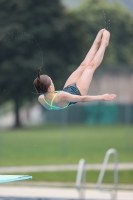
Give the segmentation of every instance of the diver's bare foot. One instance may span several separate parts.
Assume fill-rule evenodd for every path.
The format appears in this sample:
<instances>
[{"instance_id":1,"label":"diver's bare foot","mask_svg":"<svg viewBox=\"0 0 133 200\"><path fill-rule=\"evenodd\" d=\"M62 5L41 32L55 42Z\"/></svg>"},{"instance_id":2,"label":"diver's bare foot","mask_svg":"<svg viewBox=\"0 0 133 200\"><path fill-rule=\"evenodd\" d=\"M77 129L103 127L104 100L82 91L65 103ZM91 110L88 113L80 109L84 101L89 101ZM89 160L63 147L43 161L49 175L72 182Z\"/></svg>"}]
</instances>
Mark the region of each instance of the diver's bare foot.
<instances>
[{"instance_id":1,"label":"diver's bare foot","mask_svg":"<svg viewBox=\"0 0 133 200\"><path fill-rule=\"evenodd\" d=\"M106 44L107 47L109 45L110 33L110 32L106 30L103 32L103 35L102 42L103 40Z\"/></svg>"},{"instance_id":2,"label":"diver's bare foot","mask_svg":"<svg viewBox=\"0 0 133 200\"><path fill-rule=\"evenodd\" d=\"M101 29L98 33L96 37L96 40L95 40L98 46L102 45L101 44L101 40L102 40L103 33L105 30L106 29Z\"/></svg>"}]
</instances>

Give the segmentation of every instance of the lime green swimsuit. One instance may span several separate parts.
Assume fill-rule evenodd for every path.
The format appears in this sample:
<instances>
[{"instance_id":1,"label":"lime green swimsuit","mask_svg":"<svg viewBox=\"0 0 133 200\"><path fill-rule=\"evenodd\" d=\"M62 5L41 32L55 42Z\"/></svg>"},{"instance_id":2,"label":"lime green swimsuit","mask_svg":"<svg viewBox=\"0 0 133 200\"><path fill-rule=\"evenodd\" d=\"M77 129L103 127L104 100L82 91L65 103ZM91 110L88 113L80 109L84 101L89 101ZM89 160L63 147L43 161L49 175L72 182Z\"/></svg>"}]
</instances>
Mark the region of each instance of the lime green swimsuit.
<instances>
[{"instance_id":1,"label":"lime green swimsuit","mask_svg":"<svg viewBox=\"0 0 133 200\"><path fill-rule=\"evenodd\" d=\"M61 108L62 107L53 106L53 102L55 98L59 92L56 91L56 93L53 98L52 97L51 103L48 103L45 98L44 96L44 102L48 105L49 105L51 110L54 109L58 109L56 110L67 108L69 105L69 103L65 106Z\"/></svg>"},{"instance_id":2,"label":"lime green swimsuit","mask_svg":"<svg viewBox=\"0 0 133 200\"><path fill-rule=\"evenodd\" d=\"M76 85L76 83L72 84L71 84L64 88L63 89L62 91L65 92L67 92L74 95L80 95L81 97L81 94L79 90ZM66 108L71 105L74 104L78 103L76 102L70 102L65 106L61 108L62 107L53 106L53 102L56 96L59 92L57 91L55 91L56 94L54 96L51 101L51 103L48 103L45 98L44 96L44 102L48 105L49 105L51 110L54 109L54 110L58 110Z\"/></svg>"}]
</instances>

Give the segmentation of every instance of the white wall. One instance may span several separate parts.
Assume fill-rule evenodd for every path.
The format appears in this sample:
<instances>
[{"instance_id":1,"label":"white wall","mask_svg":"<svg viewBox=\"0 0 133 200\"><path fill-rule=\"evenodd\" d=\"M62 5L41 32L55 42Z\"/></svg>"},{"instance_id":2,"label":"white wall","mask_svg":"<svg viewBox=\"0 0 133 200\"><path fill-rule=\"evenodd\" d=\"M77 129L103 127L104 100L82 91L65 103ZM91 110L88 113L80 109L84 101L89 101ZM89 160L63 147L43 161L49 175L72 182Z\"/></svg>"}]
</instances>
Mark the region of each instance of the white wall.
<instances>
[{"instance_id":1,"label":"white wall","mask_svg":"<svg viewBox=\"0 0 133 200\"><path fill-rule=\"evenodd\" d=\"M117 96L116 101L120 103L133 103L133 75L111 75L105 74L107 75L103 75L97 76L94 75L91 85L90 84L89 94L94 95L102 94L107 93L113 93L117 94Z\"/></svg>"}]
</instances>

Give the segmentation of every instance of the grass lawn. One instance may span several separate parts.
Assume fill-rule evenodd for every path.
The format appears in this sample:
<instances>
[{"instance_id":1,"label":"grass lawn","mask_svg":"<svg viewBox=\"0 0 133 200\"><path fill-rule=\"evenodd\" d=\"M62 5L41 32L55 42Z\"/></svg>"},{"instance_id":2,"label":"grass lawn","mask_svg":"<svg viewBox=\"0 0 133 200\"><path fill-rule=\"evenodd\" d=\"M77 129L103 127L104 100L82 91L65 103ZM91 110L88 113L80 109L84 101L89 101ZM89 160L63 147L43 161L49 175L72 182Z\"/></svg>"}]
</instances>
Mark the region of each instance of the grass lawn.
<instances>
[{"instance_id":1,"label":"grass lawn","mask_svg":"<svg viewBox=\"0 0 133 200\"><path fill-rule=\"evenodd\" d=\"M86 125L77 124L73 125L69 125L67 128L57 125L46 125L28 128L24 128L20 130L7 129L0 132L0 166L23 165L32 165L55 164L62 164L77 163L82 158L86 159L86 163L95 163L102 162L106 151L110 148L115 148L118 152L119 162L133 162L133 133L132 135L133 125L130 129L129 134L127 128L123 125L118 125L94 126ZM113 162L113 156L111 156L110 161Z\"/></svg>"},{"instance_id":2,"label":"grass lawn","mask_svg":"<svg viewBox=\"0 0 133 200\"><path fill-rule=\"evenodd\" d=\"M77 171L53 171L49 172L44 171L40 172L27 172L26 174L30 175L34 178L30 181L36 181L43 182L41 181L50 182L63 182L67 183L71 182L75 183L76 179ZM133 184L133 170L119 170L118 175L118 183L121 184ZM99 174L100 171L96 170L90 170L86 172L86 182L89 183L96 183L98 178ZM114 174L113 171L109 170L108 169L105 173L102 183L113 183L114 179L113 181ZM14 173L17 174L21 174L20 172L18 173Z\"/></svg>"}]
</instances>

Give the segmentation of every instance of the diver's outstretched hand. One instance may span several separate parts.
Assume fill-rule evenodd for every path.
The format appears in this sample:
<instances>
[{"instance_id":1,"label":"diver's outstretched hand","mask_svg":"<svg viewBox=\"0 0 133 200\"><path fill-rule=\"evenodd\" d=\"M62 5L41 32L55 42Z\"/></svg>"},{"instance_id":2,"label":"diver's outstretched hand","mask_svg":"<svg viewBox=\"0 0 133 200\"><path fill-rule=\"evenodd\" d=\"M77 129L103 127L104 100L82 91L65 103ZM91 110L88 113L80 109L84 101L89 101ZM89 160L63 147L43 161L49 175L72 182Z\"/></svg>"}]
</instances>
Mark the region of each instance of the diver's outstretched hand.
<instances>
[{"instance_id":1,"label":"diver's outstretched hand","mask_svg":"<svg viewBox=\"0 0 133 200\"><path fill-rule=\"evenodd\" d=\"M102 96L104 97L101 99L105 100L110 101L114 99L115 97L116 99L116 94L103 94Z\"/></svg>"}]
</instances>

